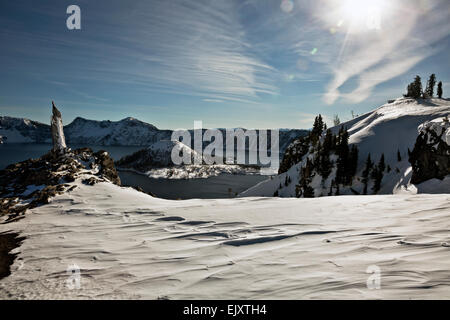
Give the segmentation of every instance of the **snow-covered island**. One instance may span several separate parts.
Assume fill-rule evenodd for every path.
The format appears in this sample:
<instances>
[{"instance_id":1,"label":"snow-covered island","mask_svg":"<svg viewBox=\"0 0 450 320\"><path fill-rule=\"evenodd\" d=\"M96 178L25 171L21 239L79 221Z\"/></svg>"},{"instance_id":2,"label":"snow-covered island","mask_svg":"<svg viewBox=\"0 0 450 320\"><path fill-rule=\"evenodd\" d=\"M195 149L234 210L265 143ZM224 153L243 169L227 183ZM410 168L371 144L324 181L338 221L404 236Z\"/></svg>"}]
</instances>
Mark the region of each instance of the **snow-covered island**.
<instances>
[{"instance_id":1,"label":"snow-covered island","mask_svg":"<svg viewBox=\"0 0 450 320\"><path fill-rule=\"evenodd\" d=\"M138 151L117 161L116 165L119 170L128 170L145 175L151 178L180 179L206 178L223 174L255 174L259 173L259 166L232 164L194 164L195 158L201 163L202 157L196 151L179 141L163 140L151 144L146 148ZM171 156L173 151L185 154L191 159L192 164L186 164L176 165L172 163Z\"/></svg>"},{"instance_id":2,"label":"snow-covered island","mask_svg":"<svg viewBox=\"0 0 450 320\"><path fill-rule=\"evenodd\" d=\"M177 201L160 199L128 187L121 186L112 160L105 151L94 153L88 149L52 151L42 157L12 165L0 172L0 238L15 238L17 247L8 253L8 273L0 281L0 299L332 299L449 299L450 189L446 187L449 176L432 178L417 184L410 182L415 170L420 175L425 160L448 155L448 125L446 119L450 111L449 101L445 100L414 101L409 99L399 99L342 125L350 133L349 144L357 144L362 158L356 165L355 174L364 169L364 155L370 151L376 160L384 152L386 168L377 195L343 195L349 186L342 185L340 195L311 198L290 198L254 196L230 199L198 199ZM309 160L301 159L278 176L247 191L272 196L277 189L280 196L295 195L295 185L300 183L300 169ZM285 165L294 158L313 157L315 148L308 144L303 155L288 150ZM368 285L375 269L381 279L376 289ZM438 160L434 173L441 174L450 168ZM419 147L423 156L411 165L408 161L407 148L413 161ZM436 194L422 193L426 183L431 183ZM333 136L345 136L344 129L332 128ZM331 161L337 161L341 153L332 151ZM317 183L314 194L323 190L321 183ZM352 185L358 191L365 187L361 183ZM374 193L372 180L367 189ZM304 140L293 145L305 146ZM279 189L280 183L288 185Z\"/></svg>"}]
</instances>

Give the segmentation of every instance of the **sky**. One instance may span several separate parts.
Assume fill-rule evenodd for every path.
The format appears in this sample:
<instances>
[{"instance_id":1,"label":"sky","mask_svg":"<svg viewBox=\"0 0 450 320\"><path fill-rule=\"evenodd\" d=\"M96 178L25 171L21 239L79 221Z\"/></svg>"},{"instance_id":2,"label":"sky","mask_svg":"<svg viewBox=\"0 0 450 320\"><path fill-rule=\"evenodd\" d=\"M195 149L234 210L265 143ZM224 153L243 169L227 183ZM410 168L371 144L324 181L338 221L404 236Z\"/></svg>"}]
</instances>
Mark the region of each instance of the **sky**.
<instances>
[{"instance_id":1,"label":"sky","mask_svg":"<svg viewBox=\"0 0 450 320\"><path fill-rule=\"evenodd\" d=\"M164 129L192 128L195 120L202 120L205 127L286 128L310 128L315 116L320 113L330 125L335 114L347 121L353 114L364 114L391 99L401 96L416 74L421 75L424 85L430 73L435 73L438 81L443 81L444 97L450 92L450 3L446 0L165 0L27 1L0 1L0 115L23 117L49 123L52 99L62 112L65 125L77 117L99 120L118 120L131 116ZM81 30L69 30L66 25L68 5L78 5L81 13Z\"/></svg>"}]
</instances>

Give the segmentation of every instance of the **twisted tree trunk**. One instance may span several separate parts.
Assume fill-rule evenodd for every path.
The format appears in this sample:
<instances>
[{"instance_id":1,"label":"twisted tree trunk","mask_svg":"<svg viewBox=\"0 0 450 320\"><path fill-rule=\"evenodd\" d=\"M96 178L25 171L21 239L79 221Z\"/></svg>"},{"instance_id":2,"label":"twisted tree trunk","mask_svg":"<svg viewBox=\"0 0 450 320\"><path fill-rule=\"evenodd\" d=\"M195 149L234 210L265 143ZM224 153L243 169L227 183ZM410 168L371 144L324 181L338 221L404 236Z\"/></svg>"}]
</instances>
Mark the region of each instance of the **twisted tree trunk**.
<instances>
[{"instance_id":1,"label":"twisted tree trunk","mask_svg":"<svg viewBox=\"0 0 450 320\"><path fill-rule=\"evenodd\" d=\"M51 127L53 146L53 151L59 153L64 153L66 148L67 148L65 140L65 138L63 130L62 117L60 112L56 107L53 101L52 102L52 110L53 114L51 118Z\"/></svg>"}]
</instances>

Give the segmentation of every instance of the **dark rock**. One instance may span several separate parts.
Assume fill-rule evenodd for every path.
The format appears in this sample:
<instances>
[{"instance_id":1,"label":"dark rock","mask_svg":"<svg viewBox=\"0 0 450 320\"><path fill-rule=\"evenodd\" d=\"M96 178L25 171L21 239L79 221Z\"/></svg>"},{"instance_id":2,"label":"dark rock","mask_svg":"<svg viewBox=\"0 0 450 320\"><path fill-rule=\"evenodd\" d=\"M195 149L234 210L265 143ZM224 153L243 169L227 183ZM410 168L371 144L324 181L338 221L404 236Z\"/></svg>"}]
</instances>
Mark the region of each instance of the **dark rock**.
<instances>
[{"instance_id":1,"label":"dark rock","mask_svg":"<svg viewBox=\"0 0 450 320\"><path fill-rule=\"evenodd\" d=\"M8 166L5 170L0 170L0 216L8 215L6 222L12 221L23 215L26 211L40 205L49 203L50 199L58 194L65 192L71 191L77 186L72 186L66 183L75 181L82 170L90 170L94 168L99 170L91 170L94 177L87 179L86 183L92 185L100 181L108 180L120 186L120 179L114 166L113 161L106 152L101 152L95 153L89 148L85 148L74 150L67 148L64 153L51 151L40 158L36 159L31 159ZM28 194L24 194L28 187L33 186L44 186L40 189Z\"/></svg>"},{"instance_id":2,"label":"dark rock","mask_svg":"<svg viewBox=\"0 0 450 320\"><path fill-rule=\"evenodd\" d=\"M414 148L410 154L409 161L412 166L412 172L411 183L417 184L433 178L442 179L447 175L450 175L450 147L442 138L445 131L444 129L439 136L434 130L424 129L418 135Z\"/></svg>"}]
</instances>

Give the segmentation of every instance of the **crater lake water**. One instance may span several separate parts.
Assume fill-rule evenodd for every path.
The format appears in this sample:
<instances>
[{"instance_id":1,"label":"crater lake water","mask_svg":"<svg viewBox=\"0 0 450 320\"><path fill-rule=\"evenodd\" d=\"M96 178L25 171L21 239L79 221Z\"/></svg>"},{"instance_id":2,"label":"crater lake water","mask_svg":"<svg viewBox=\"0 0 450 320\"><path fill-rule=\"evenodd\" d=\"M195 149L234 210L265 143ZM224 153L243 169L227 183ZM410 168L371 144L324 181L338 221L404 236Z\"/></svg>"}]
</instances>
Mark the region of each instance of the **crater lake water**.
<instances>
[{"instance_id":1,"label":"crater lake water","mask_svg":"<svg viewBox=\"0 0 450 320\"><path fill-rule=\"evenodd\" d=\"M227 198L232 197L241 192L270 177L255 174L247 175L242 175L222 174L214 177L194 179L153 179L141 174L127 171L118 171L119 175L124 186L129 186L140 187L147 192L151 192L159 197L169 199L218 198ZM52 148L51 144L40 144L24 143L10 144L0 144L0 170L11 164L33 158L38 158L48 152ZM126 155L131 154L145 147L141 146L106 146L84 145L69 145L73 149L84 147L90 147L93 151L103 150L107 151L115 161Z\"/></svg>"}]
</instances>

